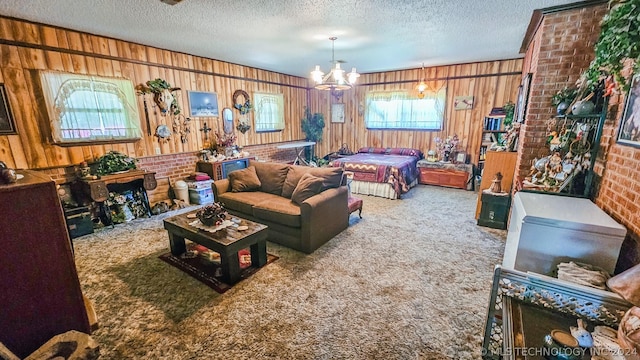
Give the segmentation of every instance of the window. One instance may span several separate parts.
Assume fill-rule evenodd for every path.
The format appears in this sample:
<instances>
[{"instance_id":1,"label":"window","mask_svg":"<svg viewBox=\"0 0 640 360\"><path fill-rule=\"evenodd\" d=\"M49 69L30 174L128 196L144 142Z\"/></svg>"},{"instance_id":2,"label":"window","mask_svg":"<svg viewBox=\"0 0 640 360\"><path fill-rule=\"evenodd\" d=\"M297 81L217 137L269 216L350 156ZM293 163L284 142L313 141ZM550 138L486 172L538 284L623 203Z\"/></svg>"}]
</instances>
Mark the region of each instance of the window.
<instances>
[{"instance_id":1,"label":"window","mask_svg":"<svg viewBox=\"0 0 640 360\"><path fill-rule=\"evenodd\" d=\"M138 140L141 136L138 109L135 102L135 93L132 81L125 79L80 75L49 71L42 71L40 75L44 95L49 115L54 143L64 145L86 142L114 142Z\"/></svg>"},{"instance_id":2,"label":"window","mask_svg":"<svg viewBox=\"0 0 640 360\"><path fill-rule=\"evenodd\" d=\"M284 130L284 101L283 94L254 93L255 119L255 128L257 132L276 131Z\"/></svg>"},{"instance_id":3,"label":"window","mask_svg":"<svg viewBox=\"0 0 640 360\"><path fill-rule=\"evenodd\" d=\"M428 92L422 100L411 96L410 92L406 91L391 91L369 92L366 96L366 104L365 121L366 127L370 129L423 130L441 130L443 125L446 94L446 87L443 87L436 92Z\"/></svg>"}]
</instances>

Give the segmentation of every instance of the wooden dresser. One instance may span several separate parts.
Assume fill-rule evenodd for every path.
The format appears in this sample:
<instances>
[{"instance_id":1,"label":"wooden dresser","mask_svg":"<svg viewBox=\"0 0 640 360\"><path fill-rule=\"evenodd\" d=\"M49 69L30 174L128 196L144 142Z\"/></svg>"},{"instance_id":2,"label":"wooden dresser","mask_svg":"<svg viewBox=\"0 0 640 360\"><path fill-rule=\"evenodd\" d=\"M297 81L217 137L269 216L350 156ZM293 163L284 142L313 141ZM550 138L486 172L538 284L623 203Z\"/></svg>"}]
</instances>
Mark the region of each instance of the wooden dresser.
<instances>
[{"instance_id":1,"label":"wooden dresser","mask_svg":"<svg viewBox=\"0 0 640 360\"><path fill-rule=\"evenodd\" d=\"M0 205L2 212L0 219L0 267L2 271L0 278L0 341L10 350L21 358L26 357L54 336L70 330L76 330L89 334L90 328L61 205L54 182L50 177L34 171L16 171L24 177L13 184L0 185Z\"/></svg>"}]
</instances>

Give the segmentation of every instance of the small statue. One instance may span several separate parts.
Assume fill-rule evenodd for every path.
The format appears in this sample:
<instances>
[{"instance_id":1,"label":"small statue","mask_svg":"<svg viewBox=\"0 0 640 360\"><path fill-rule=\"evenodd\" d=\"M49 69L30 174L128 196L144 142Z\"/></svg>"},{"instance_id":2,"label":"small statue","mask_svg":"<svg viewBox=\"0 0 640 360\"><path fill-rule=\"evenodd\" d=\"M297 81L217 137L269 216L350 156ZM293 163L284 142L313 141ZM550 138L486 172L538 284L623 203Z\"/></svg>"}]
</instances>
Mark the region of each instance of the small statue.
<instances>
[{"instance_id":1,"label":"small statue","mask_svg":"<svg viewBox=\"0 0 640 360\"><path fill-rule=\"evenodd\" d=\"M501 183L503 176L500 172L497 172L494 179L493 178L492 183L490 187L490 191L493 193L500 193L502 192L502 188Z\"/></svg>"}]
</instances>

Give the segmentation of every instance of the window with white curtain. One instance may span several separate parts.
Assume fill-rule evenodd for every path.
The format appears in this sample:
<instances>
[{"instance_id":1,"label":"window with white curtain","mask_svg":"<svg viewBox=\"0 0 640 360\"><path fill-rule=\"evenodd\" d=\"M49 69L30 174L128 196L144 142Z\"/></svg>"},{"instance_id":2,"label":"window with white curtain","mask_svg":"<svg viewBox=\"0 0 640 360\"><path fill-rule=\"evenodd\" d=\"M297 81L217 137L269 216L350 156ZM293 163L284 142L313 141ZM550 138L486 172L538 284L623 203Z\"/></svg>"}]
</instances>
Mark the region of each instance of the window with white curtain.
<instances>
[{"instance_id":1,"label":"window with white curtain","mask_svg":"<svg viewBox=\"0 0 640 360\"><path fill-rule=\"evenodd\" d=\"M365 126L369 129L417 130L441 130L443 126L446 96L446 87L443 87L436 91L427 91L424 98L420 99L411 94L409 91L373 91L366 94Z\"/></svg>"},{"instance_id":2,"label":"window with white curtain","mask_svg":"<svg viewBox=\"0 0 640 360\"><path fill-rule=\"evenodd\" d=\"M279 131L284 129L284 98L282 94L258 93L254 93L255 125L256 132Z\"/></svg>"},{"instance_id":3,"label":"window with white curtain","mask_svg":"<svg viewBox=\"0 0 640 360\"><path fill-rule=\"evenodd\" d=\"M85 142L112 142L137 140L141 137L138 108L135 101L136 97L133 83L127 79L81 75L51 71L41 71L40 78L51 125L53 142L61 145Z\"/></svg>"}]
</instances>

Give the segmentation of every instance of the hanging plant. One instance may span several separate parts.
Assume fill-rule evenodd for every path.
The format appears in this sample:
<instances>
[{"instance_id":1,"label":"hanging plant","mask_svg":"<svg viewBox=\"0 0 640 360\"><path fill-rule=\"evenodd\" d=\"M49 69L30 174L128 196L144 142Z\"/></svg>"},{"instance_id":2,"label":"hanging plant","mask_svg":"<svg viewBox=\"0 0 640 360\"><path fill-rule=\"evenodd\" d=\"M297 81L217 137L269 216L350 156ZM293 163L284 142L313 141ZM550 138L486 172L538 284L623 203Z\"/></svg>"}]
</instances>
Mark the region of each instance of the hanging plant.
<instances>
[{"instance_id":1,"label":"hanging plant","mask_svg":"<svg viewBox=\"0 0 640 360\"><path fill-rule=\"evenodd\" d=\"M248 93L243 90L236 90L233 94L233 105L235 109L239 110L241 115L244 115L250 112L252 108L252 105ZM240 96L242 96L242 101L239 100Z\"/></svg>"},{"instance_id":2,"label":"hanging plant","mask_svg":"<svg viewBox=\"0 0 640 360\"><path fill-rule=\"evenodd\" d=\"M640 0L627 0L625 1L611 1L610 4L618 3L612 7L601 23L601 31L595 47L595 58L583 75L583 80L587 81L587 86L592 89L609 75L613 75L618 85L622 85L624 92L628 91L631 83L625 79L622 74L625 60L629 59L633 60L633 74L637 73L640 68Z\"/></svg>"}]
</instances>

